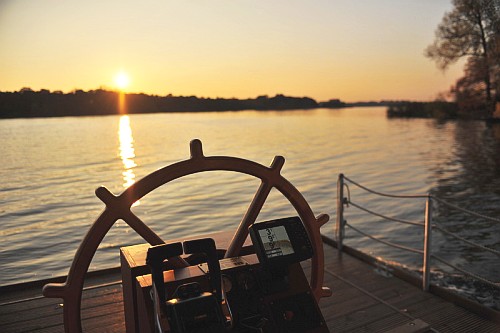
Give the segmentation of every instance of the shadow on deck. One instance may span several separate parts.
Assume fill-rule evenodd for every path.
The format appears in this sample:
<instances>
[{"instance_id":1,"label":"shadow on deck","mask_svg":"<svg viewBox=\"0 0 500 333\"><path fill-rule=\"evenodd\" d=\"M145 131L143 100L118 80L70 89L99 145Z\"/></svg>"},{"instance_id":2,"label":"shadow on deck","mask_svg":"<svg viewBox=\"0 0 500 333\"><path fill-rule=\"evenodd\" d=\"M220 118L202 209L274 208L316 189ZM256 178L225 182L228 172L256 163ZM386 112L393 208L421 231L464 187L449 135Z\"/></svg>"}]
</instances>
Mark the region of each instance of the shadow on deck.
<instances>
[{"instance_id":1,"label":"shadow on deck","mask_svg":"<svg viewBox=\"0 0 500 333\"><path fill-rule=\"evenodd\" d=\"M320 300L320 306L331 332L384 332L392 330L399 332L417 332L416 328L423 323L427 323L430 328L421 331L425 332L431 331L446 332L500 332L500 324L480 316L430 293L424 292L415 286L389 274L384 274L365 262L345 253L340 258L335 248L325 244L325 285L332 289L334 296ZM13 332L63 332L63 313L60 301L41 297L41 288L48 281L40 281L21 285L0 288L0 332L8 333ZM82 315L84 332L125 332L120 269L112 269L104 272L94 273L87 279L82 305Z\"/></svg>"}]
</instances>

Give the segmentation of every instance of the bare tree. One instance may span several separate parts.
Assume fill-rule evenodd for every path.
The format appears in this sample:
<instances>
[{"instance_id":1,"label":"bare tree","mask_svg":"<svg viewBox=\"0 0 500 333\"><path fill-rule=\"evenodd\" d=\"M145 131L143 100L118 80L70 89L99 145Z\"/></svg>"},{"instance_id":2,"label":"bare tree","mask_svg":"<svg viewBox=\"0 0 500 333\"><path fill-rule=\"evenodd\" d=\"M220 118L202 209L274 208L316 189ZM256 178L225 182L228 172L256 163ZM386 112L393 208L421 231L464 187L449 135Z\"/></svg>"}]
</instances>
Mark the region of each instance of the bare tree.
<instances>
[{"instance_id":1,"label":"bare tree","mask_svg":"<svg viewBox=\"0 0 500 333\"><path fill-rule=\"evenodd\" d=\"M452 11L445 14L442 21L437 28L435 41L425 51L425 55L435 61L439 67L443 70L461 58L467 57L468 61L465 73L465 78L460 80L457 84L462 90L467 82L474 84L474 90L477 90L478 80L482 81L485 101L484 106L491 112L493 104L493 92L498 97L498 80L500 64L500 0L453 0L454 7Z\"/></svg>"}]
</instances>

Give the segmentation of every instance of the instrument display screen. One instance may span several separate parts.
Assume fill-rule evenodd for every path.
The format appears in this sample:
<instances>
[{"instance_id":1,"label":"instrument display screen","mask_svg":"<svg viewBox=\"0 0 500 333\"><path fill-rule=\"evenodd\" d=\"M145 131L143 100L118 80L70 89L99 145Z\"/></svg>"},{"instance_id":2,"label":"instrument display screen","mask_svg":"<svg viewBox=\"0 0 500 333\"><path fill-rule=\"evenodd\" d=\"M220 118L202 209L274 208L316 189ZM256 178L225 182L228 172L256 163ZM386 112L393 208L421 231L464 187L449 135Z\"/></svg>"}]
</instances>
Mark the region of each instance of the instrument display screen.
<instances>
[{"instance_id":1,"label":"instrument display screen","mask_svg":"<svg viewBox=\"0 0 500 333\"><path fill-rule=\"evenodd\" d=\"M249 233L251 237L254 248L261 264L270 268L277 266L289 265L289 264L306 260L312 257L313 251L311 243L306 230L300 218L297 216L255 223L249 229Z\"/></svg>"},{"instance_id":2,"label":"instrument display screen","mask_svg":"<svg viewBox=\"0 0 500 333\"><path fill-rule=\"evenodd\" d=\"M286 255L293 254L294 252L292 244L284 226L277 226L259 230L259 235L261 239L264 248L265 254L268 258L278 257Z\"/></svg>"}]
</instances>

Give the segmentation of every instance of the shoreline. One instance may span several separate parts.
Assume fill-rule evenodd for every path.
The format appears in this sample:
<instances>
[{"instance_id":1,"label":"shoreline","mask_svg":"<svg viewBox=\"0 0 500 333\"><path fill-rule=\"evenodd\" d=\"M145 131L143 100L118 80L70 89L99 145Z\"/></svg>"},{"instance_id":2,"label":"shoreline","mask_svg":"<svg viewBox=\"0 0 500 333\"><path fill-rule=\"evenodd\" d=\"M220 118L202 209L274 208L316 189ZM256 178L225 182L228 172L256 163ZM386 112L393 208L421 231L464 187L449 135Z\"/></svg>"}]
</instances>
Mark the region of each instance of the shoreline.
<instances>
[{"instance_id":1,"label":"shoreline","mask_svg":"<svg viewBox=\"0 0 500 333\"><path fill-rule=\"evenodd\" d=\"M333 99L323 102L319 102L309 97L296 97L279 94L272 97L265 95L247 99L225 98L208 98L193 96L174 96L170 94L166 96L158 96L142 94L127 94L114 91L100 90L85 91L79 90L70 93L54 92L43 90L36 92L27 88L17 92L0 92L0 119L61 117L76 116L92 116L126 114L201 112L234 112L247 110L266 111L305 110L324 108L337 109L341 108L383 106L398 105L406 101L372 101L348 103L344 102L339 99Z\"/></svg>"}]
</instances>

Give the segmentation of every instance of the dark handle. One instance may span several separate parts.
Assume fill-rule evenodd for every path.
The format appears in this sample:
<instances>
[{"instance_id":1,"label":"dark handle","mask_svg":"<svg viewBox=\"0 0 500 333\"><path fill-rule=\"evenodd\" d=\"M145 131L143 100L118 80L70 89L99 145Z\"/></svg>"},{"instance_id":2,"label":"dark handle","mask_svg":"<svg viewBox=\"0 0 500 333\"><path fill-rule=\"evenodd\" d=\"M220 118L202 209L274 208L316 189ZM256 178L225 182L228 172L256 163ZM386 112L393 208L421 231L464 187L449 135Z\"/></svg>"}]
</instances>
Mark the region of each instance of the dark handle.
<instances>
[{"instance_id":1,"label":"dark handle","mask_svg":"<svg viewBox=\"0 0 500 333\"><path fill-rule=\"evenodd\" d=\"M166 302L166 296L163 275L163 263L166 259L182 255L183 252L182 243L178 242L176 243L166 244L162 244L150 247L147 252L146 263L151 268L153 283L153 288L157 288L156 289L160 302L162 308Z\"/></svg>"},{"instance_id":2,"label":"dark handle","mask_svg":"<svg viewBox=\"0 0 500 333\"><path fill-rule=\"evenodd\" d=\"M215 295L220 304L222 300L221 275L221 271L216 249L215 242L212 238L205 238L201 239L191 240L183 242L184 250L184 254L195 254L197 253L206 255L209 272L209 277L212 288L215 292Z\"/></svg>"}]
</instances>

